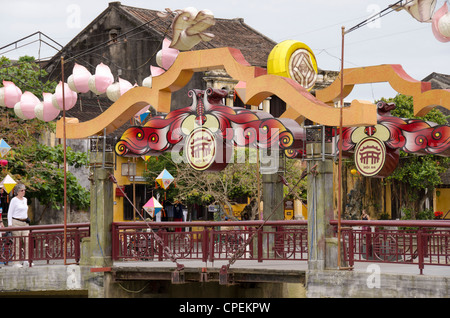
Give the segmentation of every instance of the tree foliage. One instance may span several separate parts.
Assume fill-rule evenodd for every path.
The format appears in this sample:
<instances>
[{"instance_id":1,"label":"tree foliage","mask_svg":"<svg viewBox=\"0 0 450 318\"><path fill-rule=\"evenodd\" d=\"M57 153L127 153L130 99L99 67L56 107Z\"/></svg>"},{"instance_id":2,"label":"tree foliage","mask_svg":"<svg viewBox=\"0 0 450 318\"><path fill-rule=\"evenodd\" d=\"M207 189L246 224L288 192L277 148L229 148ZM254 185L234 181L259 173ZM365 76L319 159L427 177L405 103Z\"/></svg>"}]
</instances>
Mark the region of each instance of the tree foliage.
<instances>
[{"instance_id":1,"label":"tree foliage","mask_svg":"<svg viewBox=\"0 0 450 318\"><path fill-rule=\"evenodd\" d=\"M36 58L28 56L19 57L19 60L14 62L2 56L0 59L0 85L3 85L3 80L10 81L12 82L23 91L28 91L32 93L41 100L43 96L42 93L45 92L53 93L57 84L56 82L50 81L44 81L48 74L45 70L39 67L39 65L34 62Z\"/></svg>"},{"instance_id":2,"label":"tree foliage","mask_svg":"<svg viewBox=\"0 0 450 318\"><path fill-rule=\"evenodd\" d=\"M219 172L207 172L197 171L193 169L186 163L174 163L169 152L158 157L151 157L147 162L147 168L145 176L151 186L154 184L156 178L163 169L167 169L175 179L175 185L170 187L165 194L168 200L172 201L179 200L185 204L197 204L202 205L217 204L225 208L231 209L231 204L241 198L246 198L257 201L258 192L257 173L259 173L257 168L255 152L246 148L245 151L236 151L234 161L228 165L225 169ZM298 164L299 160L287 160L286 165L287 169L286 178L291 188L301 175L302 169ZM306 180L302 180L300 186L296 188L294 198L300 198L306 200ZM154 193L159 193L164 198L164 190L160 188L154 190Z\"/></svg>"},{"instance_id":3,"label":"tree foliage","mask_svg":"<svg viewBox=\"0 0 450 318\"><path fill-rule=\"evenodd\" d=\"M40 137L55 130L55 123L47 123L37 119L29 120L23 120L17 117L12 109L0 107L0 135L12 148L5 158L8 162L7 166L3 168L0 174L3 179L9 173L17 183L24 183L27 187L27 198L37 198L44 206L60 209L64 201L64 162L63 157L64 151L61 145L53 147L47 146L39 142ZM29 91L42 100L42 92L53 93L56 86L56 82L48 82L42 83L41 80L47 75L45 71L40 69L32 57L24 56L17 63L13 63L4 57L0 57L0 85L5 80L14 82L23 91ZM81 186L71 173L67 171L67 202L85 210L89 206L89 192ZM67 147L66 152L67 165L78 167L87 164L87 157L85 153L75 152Z\"/></svg>"},{"instance_id":4,"label":"tree foliage","mask_svg":"<svg viewBox=\"0 0 450 318\"><path fill-rule=\"evenodd\" d=\"M407 154L401 150L399 164L396 170L387 179L392 181L394 186L394 190L401 201L402 208L406 211L414 211L417 213L409 213L414 218L418 217L420 213L423 209L422 204L427 193L430 194L435 187L442 183L440 175L450 167L450 158L433 155L421 155ZM416 118L442 125L447 124L447 117L442 114L437 108L432 109L426 116L422 117L414 116L413 103L413 97L399 94L396 97L382 100L389 102L395 102L396 108L390 112L392 115L402 118Z\"/></svg>"}]
</instances>

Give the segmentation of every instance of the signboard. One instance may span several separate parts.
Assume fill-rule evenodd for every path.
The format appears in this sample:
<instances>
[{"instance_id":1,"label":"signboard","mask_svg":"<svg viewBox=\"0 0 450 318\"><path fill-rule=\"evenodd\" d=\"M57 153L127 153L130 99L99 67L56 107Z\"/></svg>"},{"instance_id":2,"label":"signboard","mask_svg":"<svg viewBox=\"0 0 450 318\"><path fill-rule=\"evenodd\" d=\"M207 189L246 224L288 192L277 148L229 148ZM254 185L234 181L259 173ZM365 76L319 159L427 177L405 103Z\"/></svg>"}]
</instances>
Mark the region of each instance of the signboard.
<instances>
[{"instance_id":1,"label":"signboard","mask_svg":"<svg viewBox=\"0 0 450 318\"><path fill-rule=\"evenodd\" d=\"M381 171L384 165L386 156L386 149L384 143L378 139L373 137L367 137L358 143L355 153L355 163L358 170L361 174L368 177L376 175Z\"/></svg>"}]
</instances>

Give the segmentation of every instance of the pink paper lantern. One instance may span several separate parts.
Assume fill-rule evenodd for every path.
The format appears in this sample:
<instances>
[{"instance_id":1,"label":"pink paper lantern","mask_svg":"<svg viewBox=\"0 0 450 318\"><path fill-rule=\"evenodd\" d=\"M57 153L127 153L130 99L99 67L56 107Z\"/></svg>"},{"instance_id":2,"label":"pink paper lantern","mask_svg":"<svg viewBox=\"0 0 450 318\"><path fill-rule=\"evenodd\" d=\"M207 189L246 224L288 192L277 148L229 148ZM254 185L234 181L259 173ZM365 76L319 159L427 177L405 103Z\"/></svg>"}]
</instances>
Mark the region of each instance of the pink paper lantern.
<instances>
[{"instance_id":1,"label":"pink paper lantern","mask_svg":"<svg viewBox=\"0 0 450 318\"><path fill-rule=\"evenodd\" d=\"M171 42L171 41L166 38L165 38L163 42L163 46L161 50L157 53L156 60L158 65L163 68L163 69L168 70L175 61L179 53L179 50L172 48L170 48Z\"/></svg>"},{"instance_id":2,"label":"pink paper lantern","mask_svg":"<svg viewBox=\"0 0 450 318\"><path fill-rule=\"evenodd\" d=\"M438 41L446 43L450 41L450 14L448 11L447 2L442 7L434 13L432 20L432 30L435 37Z\"/></svg>"},{"instance_id":3,"label":"pink paper lantern","mask_svg":"<svg viewBox=\"0 0 450 318\"><path fill-rule=\"evenodd\" d=\"M87 93L89 90L89 80L92 75L91 74L85 67L75 63L72 75L69 76L68 80L68 84L71 90L77 93Z\"/></svg>"},{"instance_id":4,"label":"pink paper lantern","mask_svg":"<svg viewBox=\"0 0 450 318\"><path fill-rule=\"evenodd\" d=\"M17 116L25 120L35 118L36 116L34 111L35 107L40 101L33 93L27 91L22 94L20 101L13 107Z\"/></svg>"},{"instance_id":5,"label":"pink paper lantern","mask_svg":"<svg viewBox=\"0 0 450 318\"><path fill-rule=\"evenodd\" d=\"M52 102L53 106L59 110L63 110L63 106L64 106L66 111L69 110L75 106L78 97L76 92L72 91L67 83L64 83L64 105L63 102L63 96L62 87L63 83L60 81L55 90L55 92L52 97Z\"/></svg>"},{"instance_id":6,"label":"pink paper lantern","mask_svg":"<svg viewBox=\"0 0 450 318\"><path fill-rule=\"evenodd\" d=\"M8 161L4 159L3 159L1 160L0 161L0 166L4 167L8 165Z\"/></svg>"},{"instance_id":7,"label":"pink paper lantern","mask_svg":"<svg viewBox=\"0 0 450 318\"><path fill-rule=\"evenodd\" d=\"M43 96L44 100L36 105L35 110L35 114L37 118L43 121L48 122L53 120L57 118L60 113L60 110L54 107L52 101L53 94L49 93L43 93Z\"/></svg>"},{"instance_id":8,"label":"pink paper lantern","mask_svg":"<svg viewBox=\"0 0 450 318\"><path fill-rule=\"evenodd\" d=\"M19 102L21 98L22 94L22 92L13 82L7 81L4 80L3 83L4 87L0 88L0 106L5 106L9 108L14 108L15 104Z\"/></svg>"},{"instance_id":9,"label":"pink paper lantern","mask_svg":"<svg viewBox=\"0 0 450 318\"><path fill-rule=\"evenodd\" d=\"M89 85L89 89L97 95L99 95L104 94L107 90L107 89L114 81L114 77L111 72L110 68L102 63L101 62L98 66L97 64L95 75L94 75L90 77L88 85Z\"/></svg>"},{"instance_id":10,"label":"pink paper lantern","mask_svg":"<svg viewBox=\"0 0 450 318\"><path fill-rule=\"evenodd\" d=\"M160 75L166 72L165 71L165 70L159 67L151 66L150 65L150 69L152 77L155 77Z\"/></svg>"}]
</instances>

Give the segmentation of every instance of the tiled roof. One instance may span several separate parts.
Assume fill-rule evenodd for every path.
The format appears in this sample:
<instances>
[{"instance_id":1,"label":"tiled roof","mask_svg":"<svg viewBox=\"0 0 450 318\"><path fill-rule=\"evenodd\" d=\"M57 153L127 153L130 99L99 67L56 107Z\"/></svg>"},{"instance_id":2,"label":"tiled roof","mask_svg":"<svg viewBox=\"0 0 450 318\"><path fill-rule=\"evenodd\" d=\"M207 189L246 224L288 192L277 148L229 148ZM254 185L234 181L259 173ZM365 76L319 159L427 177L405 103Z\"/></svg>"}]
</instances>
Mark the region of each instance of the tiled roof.
<instances>
[{"instance_id":1,"label":"tiled roof","mask_svg":"<svg viewBox=\"0 0 450 318\"><path fill-rule=\"evenodd\" d=\"M427 82L431 82L431 88L434 89L449 89L450 87L450 75L433 72L422 80L423 81Z\"/></svg>"}]
</instances>

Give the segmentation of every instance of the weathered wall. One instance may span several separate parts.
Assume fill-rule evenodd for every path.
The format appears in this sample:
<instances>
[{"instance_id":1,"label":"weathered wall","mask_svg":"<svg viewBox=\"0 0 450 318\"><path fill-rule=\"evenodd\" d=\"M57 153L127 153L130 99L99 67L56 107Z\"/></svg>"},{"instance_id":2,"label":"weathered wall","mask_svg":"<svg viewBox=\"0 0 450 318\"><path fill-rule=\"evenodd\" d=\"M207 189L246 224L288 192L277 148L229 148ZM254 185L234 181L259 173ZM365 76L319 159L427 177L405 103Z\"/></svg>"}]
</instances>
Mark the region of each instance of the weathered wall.
<instances>
[{"instance_id":1,"label":"weathered wall","mask_svg":"<svg viewBox=\"0 0 450 318\"><path fill-rule=\"evenodd\" d=\"M307 271L306 276L307 298L395 298L436 298L449 297L449 288L450 278L441 276L409 275L381 273L377 277L372 271L368 273L352 271Z\"/></svg>"},{"instance_id":2,"label":"weathered wall","mask_svg":"<svg viewBox=\"0 0 450 318\"><path fill-rule=\"evenodd\" d=\"M36 293L39 295L50 294L60 292L66 295L74 294L79 295L87 295L87 284L90 269L89 267L74 265L53 265L49 266L36 266L29 268L16 268L11 266L0 268L0 296L7 296L16 293L21 293L18 295L25 295L31 293Z\"/></svg>"}]
</instances>

